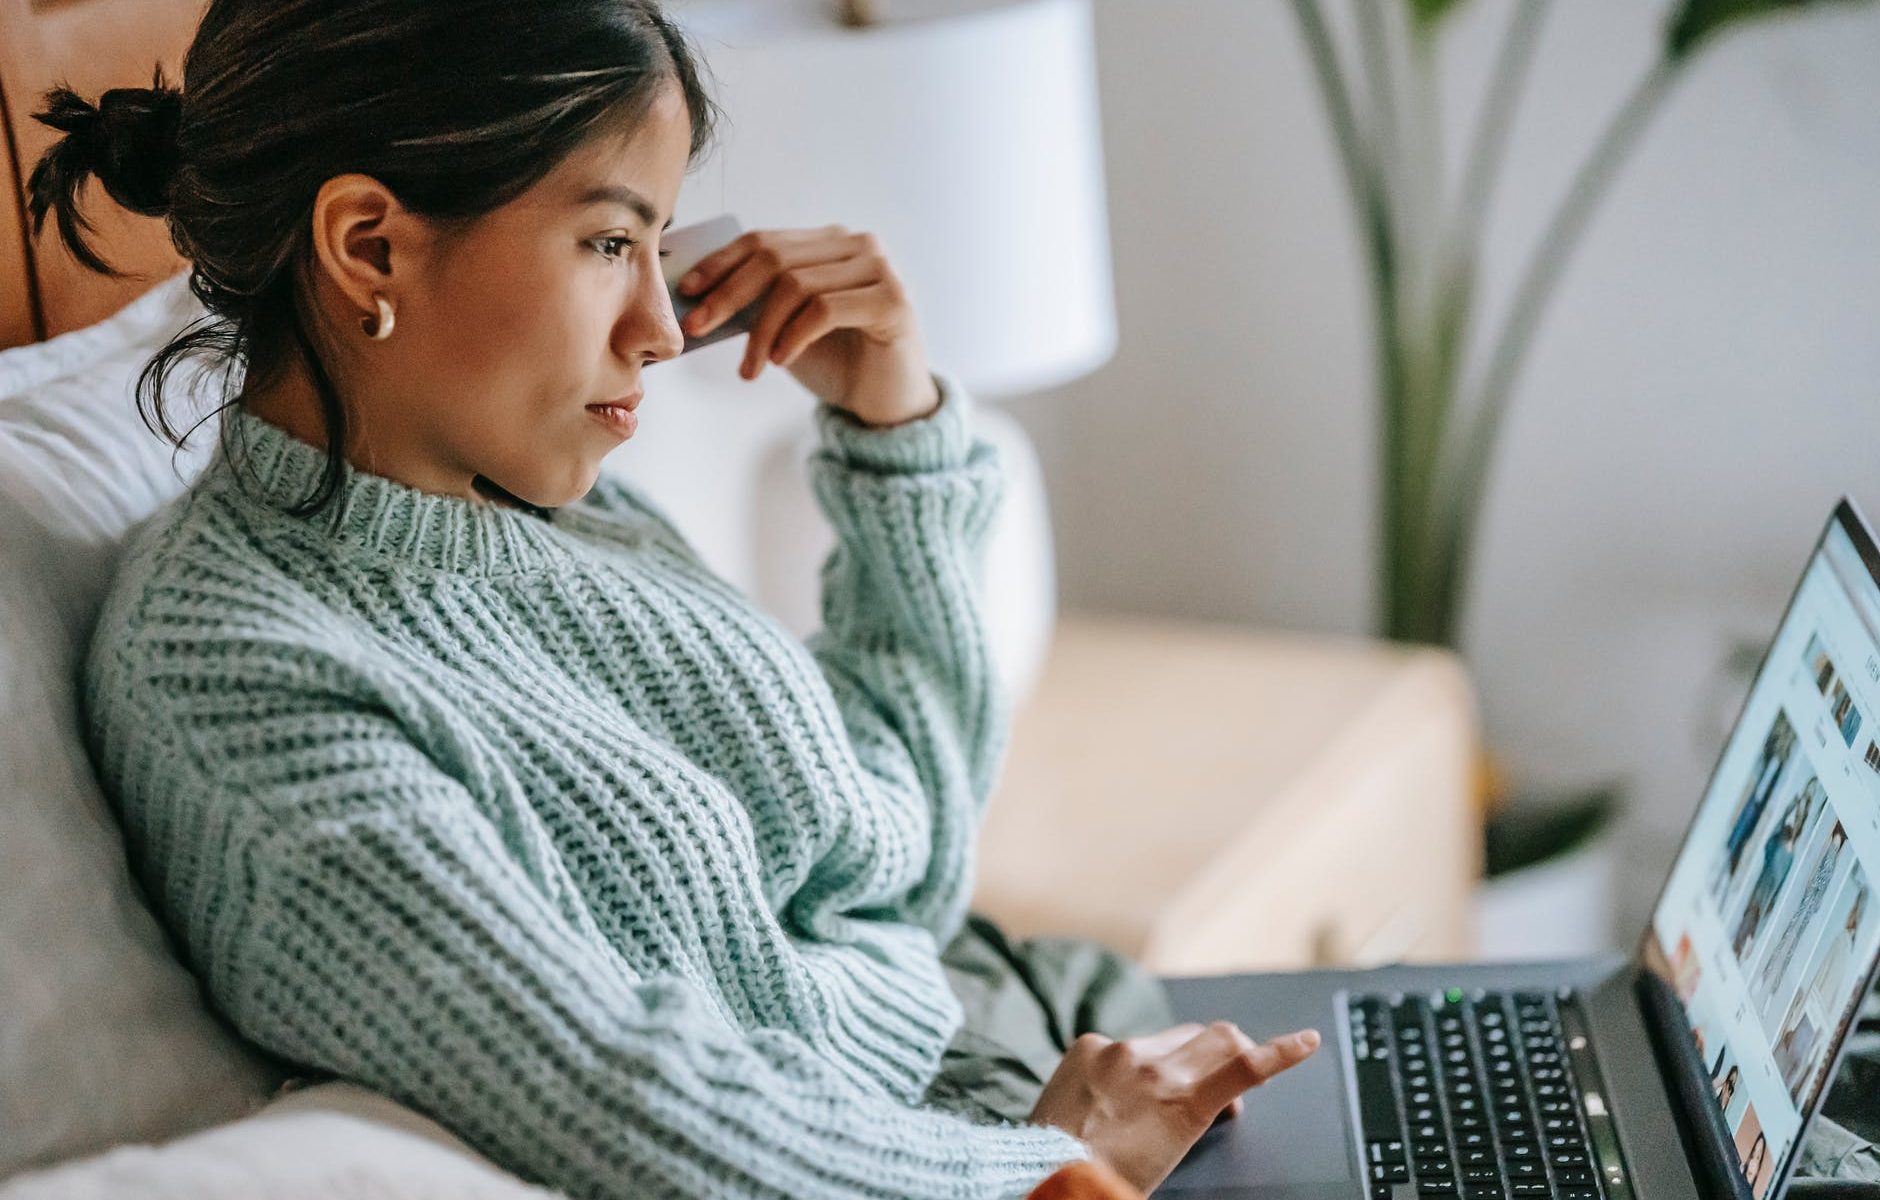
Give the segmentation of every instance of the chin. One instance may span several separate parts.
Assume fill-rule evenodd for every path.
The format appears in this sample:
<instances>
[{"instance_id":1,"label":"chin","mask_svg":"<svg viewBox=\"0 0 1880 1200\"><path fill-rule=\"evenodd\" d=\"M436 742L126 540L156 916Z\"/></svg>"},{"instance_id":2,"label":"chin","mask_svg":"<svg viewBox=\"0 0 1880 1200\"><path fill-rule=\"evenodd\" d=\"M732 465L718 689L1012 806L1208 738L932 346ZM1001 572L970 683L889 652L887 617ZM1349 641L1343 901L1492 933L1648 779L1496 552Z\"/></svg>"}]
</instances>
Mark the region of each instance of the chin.
<instances>
[{"instance_id":1,"label":"chin","mask_svg":"<svg viewBox=\"0 0 1880 1200\"><path fill-rule=\"evenodd\" d=\"M564 480L558 488L544 489L551 493L560 493L541 503L549 507L561 507L575 502L587 495L597 482L600 472L600 464L594 463L571 480Z\"/></svg>"}]
</instances>

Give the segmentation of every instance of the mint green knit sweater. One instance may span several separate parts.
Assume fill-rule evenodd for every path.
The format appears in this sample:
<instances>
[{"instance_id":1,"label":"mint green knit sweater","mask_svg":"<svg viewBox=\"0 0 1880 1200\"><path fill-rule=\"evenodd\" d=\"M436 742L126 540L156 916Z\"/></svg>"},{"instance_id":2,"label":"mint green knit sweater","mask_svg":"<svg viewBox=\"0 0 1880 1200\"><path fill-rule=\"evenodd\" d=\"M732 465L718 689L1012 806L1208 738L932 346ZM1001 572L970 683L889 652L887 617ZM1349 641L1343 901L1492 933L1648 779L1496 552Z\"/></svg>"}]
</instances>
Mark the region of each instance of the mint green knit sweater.
<instances>
[{"instance_id":1,"label":"mint green knit sweater","mask_svg":"<svg viewBox=\"0 0 1880 1200\"><path fill-rule=\"evenodd\" d=\"M921 1103L962 1015L937 956L965 919L980 818L1001 759L1008 718L988 650L977 575L1003 479L994 446L971 435L969 394L940 372L941 405L929 418L873 430L820 403L812 490L839 538L822 571L824 627L804 645L711 571L654 504L615 478L547 517L430 493L355 470L345 485L342 529L281 511L318 479L325 452L239 409L206 474L137 535L102 612L85 673L90 748L122 823L132 864L213 1000L245 1036L289 1060L355 1080L426 1112L513 1173L579 1197L1017 1197L1088 1147L1054 1127L976 1123Z\"/></svg>"}]
</instances>

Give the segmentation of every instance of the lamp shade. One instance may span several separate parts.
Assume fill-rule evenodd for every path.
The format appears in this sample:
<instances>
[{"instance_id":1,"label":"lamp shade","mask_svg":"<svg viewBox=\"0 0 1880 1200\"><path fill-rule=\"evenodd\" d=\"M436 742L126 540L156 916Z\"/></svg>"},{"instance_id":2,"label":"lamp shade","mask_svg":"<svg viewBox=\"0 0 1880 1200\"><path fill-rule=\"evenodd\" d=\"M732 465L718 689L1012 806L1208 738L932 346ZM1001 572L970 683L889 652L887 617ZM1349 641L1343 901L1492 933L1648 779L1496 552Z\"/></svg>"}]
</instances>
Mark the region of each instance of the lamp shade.
<instances>
[{"instance_id":1,"label":"lamp shade","mask_svg":"<svg viewBox=\"0 0 1880 1200\"><path fill-rule=\"evenodd\" d=\"M1092 370L1112 356L1116 335L1089 0L886 0L876 25L845 27L827 0L694 0L671 9L709 64L709 85L725 113L717 146L683 187L674 224L685 225L728 210L748 229L837 225L877 233L914 302L929 360L951 371L976 395L997 399L1052 387Z\"/></svg>"}]
</instances>

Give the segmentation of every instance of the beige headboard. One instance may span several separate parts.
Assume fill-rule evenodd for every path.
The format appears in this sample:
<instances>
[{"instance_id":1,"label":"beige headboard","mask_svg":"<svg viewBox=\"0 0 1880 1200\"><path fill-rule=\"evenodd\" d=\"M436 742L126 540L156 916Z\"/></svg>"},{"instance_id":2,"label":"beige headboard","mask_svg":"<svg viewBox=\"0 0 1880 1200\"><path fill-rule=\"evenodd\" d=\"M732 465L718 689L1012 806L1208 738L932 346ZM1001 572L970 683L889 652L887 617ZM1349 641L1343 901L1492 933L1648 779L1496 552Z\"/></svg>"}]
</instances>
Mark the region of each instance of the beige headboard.
<instances>
[{"instance_id":1,"label":"beige headboard","mask_svg":"<svg viewBox=\"0 0 1880 1200\"><path fill-rule=\"evenodd\" d=\"M60 135L30 117L54 82L67 84L92 103L108 88L149 86L154 67L161 63L167 80L181 84L183 57L208 0L0 0L0 127L6 135L0 170L9 185L0 201L0 349L33 342L100 320L186 265L171 246L162 221L126 213L93 181L87 182L83 210L97 228L92 244L108 262L135 276L114 281L85 269L65 249L50 213L40 238L27 236L24 184L40 154Z\"/></svg>"}]
</instances>

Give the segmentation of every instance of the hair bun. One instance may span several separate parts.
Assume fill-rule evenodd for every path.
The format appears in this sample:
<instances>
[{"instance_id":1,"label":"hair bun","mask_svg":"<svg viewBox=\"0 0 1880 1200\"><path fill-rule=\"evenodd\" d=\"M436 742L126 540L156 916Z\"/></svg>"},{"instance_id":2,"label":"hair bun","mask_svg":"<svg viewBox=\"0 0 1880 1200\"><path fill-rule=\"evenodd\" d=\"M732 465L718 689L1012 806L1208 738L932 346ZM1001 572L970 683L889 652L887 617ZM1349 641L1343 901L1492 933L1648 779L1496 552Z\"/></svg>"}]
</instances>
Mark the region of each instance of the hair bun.
<instances>
[{"instance_id":1,"label":"hair bun","mask_svg":"<svg viewBox=\"0 0 1880 1200\"><path fill-rule=\"evenodd\" d=\"M182 91L165 83L159 66L150 87L106 89L95 106L62 85L46 93L46 109L34 118L67 134L61 155L68 170L89 170L113 198L128 210L149 216L163 216L170 211L170 190L177 162Z\"/></svg>"}]
</instances>

